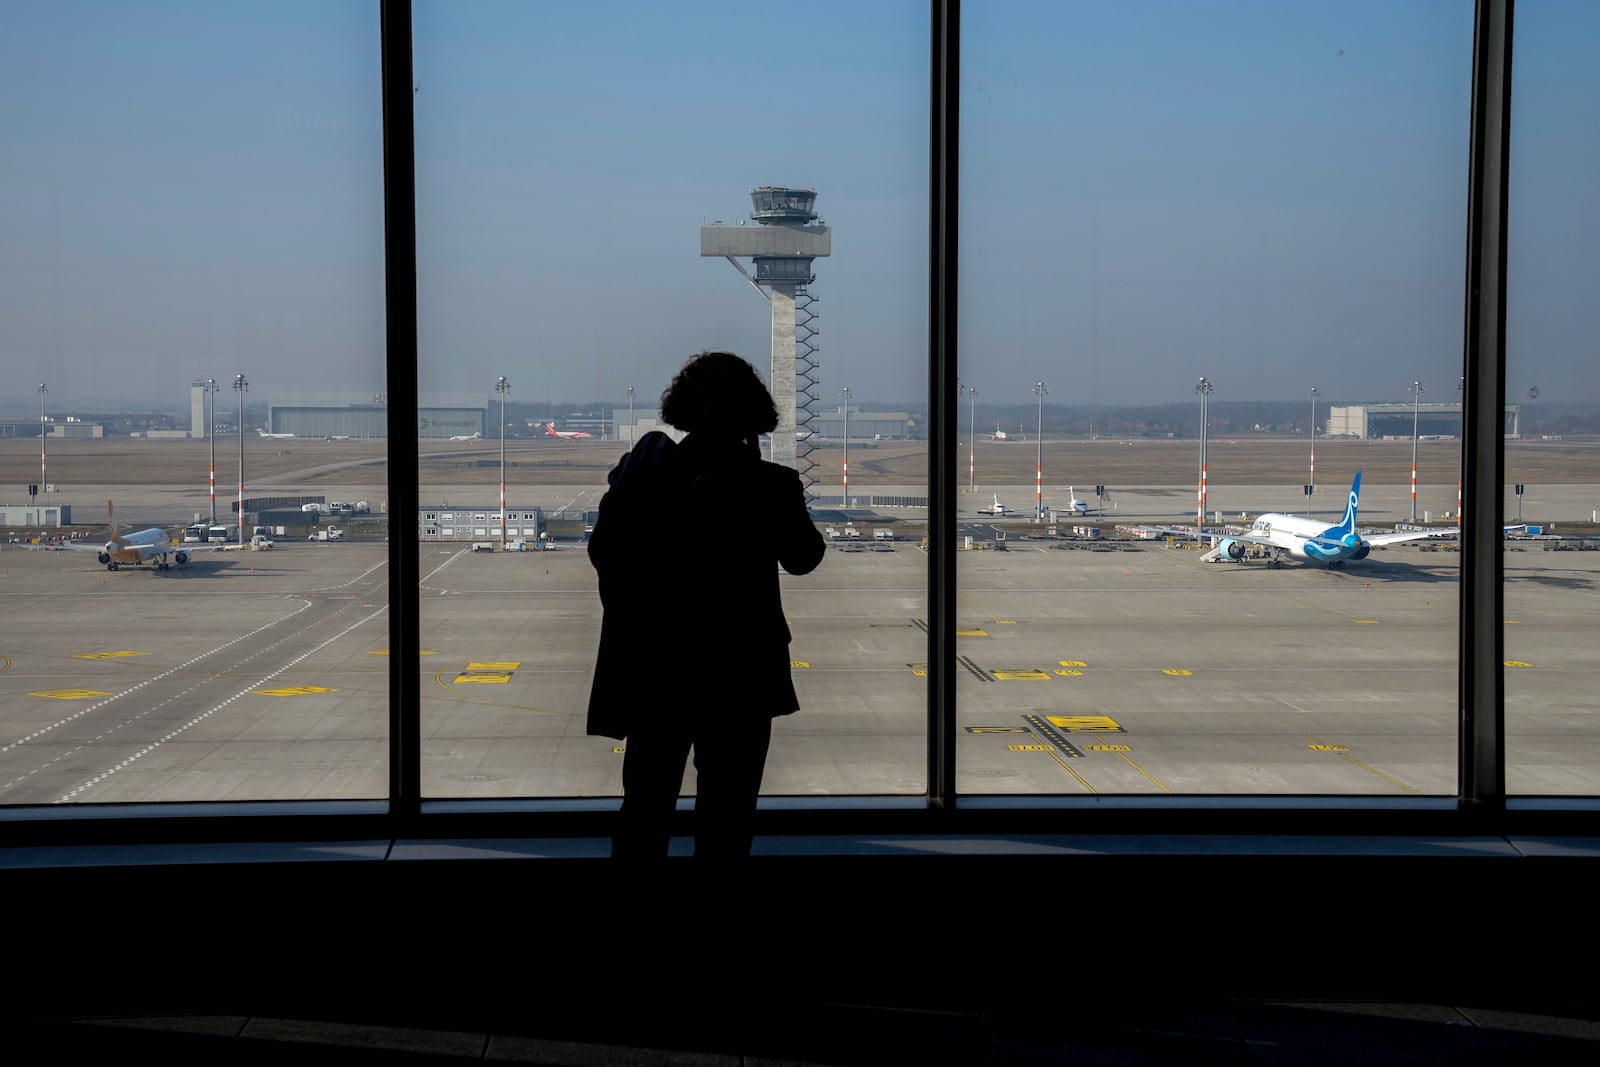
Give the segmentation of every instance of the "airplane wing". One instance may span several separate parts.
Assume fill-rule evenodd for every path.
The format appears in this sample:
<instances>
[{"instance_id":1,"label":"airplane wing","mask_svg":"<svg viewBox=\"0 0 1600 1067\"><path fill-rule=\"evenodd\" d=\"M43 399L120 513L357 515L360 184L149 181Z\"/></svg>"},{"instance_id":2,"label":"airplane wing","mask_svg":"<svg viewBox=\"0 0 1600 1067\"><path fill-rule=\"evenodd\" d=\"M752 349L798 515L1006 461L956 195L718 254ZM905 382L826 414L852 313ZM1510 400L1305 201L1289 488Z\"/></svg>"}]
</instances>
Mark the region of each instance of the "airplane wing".
<instances>
[{"instance_id":1,"label":"airplane wing","mask_svg":"<svg viewBox=\"0 0 1600 1067\"><path fill-rule=\"evenodd\" d=\"M1381 534L1361 534L1362 540L1375 547L1417 540L1445 538L1454 536L1455 530L1439 530L1435 531L1410 531Z\"/></svg>"}]
</instances>

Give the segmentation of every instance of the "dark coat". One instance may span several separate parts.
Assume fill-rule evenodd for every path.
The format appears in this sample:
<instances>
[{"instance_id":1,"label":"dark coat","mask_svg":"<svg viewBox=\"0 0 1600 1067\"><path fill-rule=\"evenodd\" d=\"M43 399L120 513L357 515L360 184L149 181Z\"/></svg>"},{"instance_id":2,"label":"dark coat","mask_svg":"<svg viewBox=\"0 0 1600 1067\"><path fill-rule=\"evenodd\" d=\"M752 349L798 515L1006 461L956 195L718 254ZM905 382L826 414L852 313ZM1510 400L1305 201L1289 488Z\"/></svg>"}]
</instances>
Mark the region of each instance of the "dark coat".
<instances>
[{"instance_id":1,"label":"dark coat","mask_svg":"<svg viewBox=\"0 0 1600 1067\"><path fill-rule=\"evenodd\" d=\"M762 460L753 442L688 437L678 444L660 432L647 433L611 472L587 550L597 571L604 615L587 720L587 733L625 738L636 716L673 714L679 708L733 715L783 715L799 709L790 668L790 632L781 603L778 568L797 575L811 572L825 555L826 545L806 509L802 483L794 470Z\"/></svg>"}]
</instances>

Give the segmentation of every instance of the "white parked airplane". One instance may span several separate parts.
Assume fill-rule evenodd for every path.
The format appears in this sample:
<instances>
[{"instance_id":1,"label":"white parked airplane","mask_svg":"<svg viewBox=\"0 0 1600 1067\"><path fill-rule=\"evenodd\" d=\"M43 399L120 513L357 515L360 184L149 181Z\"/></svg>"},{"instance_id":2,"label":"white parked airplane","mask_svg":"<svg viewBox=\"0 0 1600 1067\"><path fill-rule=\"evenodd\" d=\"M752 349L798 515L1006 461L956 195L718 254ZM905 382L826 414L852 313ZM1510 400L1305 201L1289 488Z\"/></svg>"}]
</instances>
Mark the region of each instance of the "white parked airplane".
<instances>
[{"instance_id":1,"label":"white parked airplane","mask_svg":"<svg viewBox=\"0 0 1600 1067\"><path fill-rule=\"evenodd\" d=\"M189 552L174 545L170 534L165 529L151 528L119 535L114 515L114 503L108 499L108 541L102 546L85 544L63 546L77 551L94 551L98 553L98 561L110 571L117 571L121 565L142 565L147 562L153 562L157 570L169 570L168 556L179 566L189 563Z\"/></svg>"},{"instance_id":2,"label":"white parked airplane","mask_svg":"<svg viewBox=\"0 0 1600 1067\"><path fill-rule=\"evenodd\" d=\"M996 441L1009 442L1014 441L1021 442L1026 440L1024 433L1020 428L1018 432L1011 434L1002 430L998 422L995 430L991 437L991 441Z\"/></svg>"},{"instance_id":3,"label":"white parked airplane","mask_svg":"<svg viewBox=\"0 0 1600 1067\"><path fill-rule=\"evenodd\" d=\"M1264 514L1258 517L1247 533L1218 535L1216 552L1235 560L1244 559L1251 544L1270 548L1269 565L1280 565L1284 558L1289 557L1326 564L1330 569L1343 567L1347 561L1365 559L1375 547L1442 536L1446 531L1409 531L1379 534L1361 534L1356 529L1359 492L1362 472L1358 470L1354 477L1343 518L1337 526L1328 527L1320 520L1277 513Z\"/></svg>"},{"instance_id":4,"label":"white parked airplane","mask_svg":"<svg viewBox=\"0 0 1600 1067\"><path fill-rule=\"evenodd\" d=\"M553 422L547 422L545 432L546 436L553 436L565 439L587 439L592 436L590 433L582 431L558 431L554 426Z\"/></svg>"},{"instance_id":5,"label":"white parked airplane","mask_svg":"<svg viewBox=\"0 0 1600 1067\"><path fill-rule=\"evenodd\" d=\"M1010 508L998 501L997 495L994 495L992 507L978 509L978 514L989 516L1001 516L1018 514L1016 509Z\"/></svg>"},{"instance_id":6,"label":"white parked airplane","mask_svg":"<svg viewBox=\"0 0 1600 1067\"><path fill-rule=\"evenodd\" d=\"M269 433L263 427L257 430L259 437L270 439L294 439L296 435L292 433Z\"/></svg>"},{"instance_id":7,"label":"white parked airplane","mask_svg":"<svg viewBox=\"0 0 1600 1067\"><path fill-rule=\"evenodd\" d=\"M463 435L453 436L448 439L451 441L471 441L481 439L481 432L476 432L470 435Z\"/></svg>"}]
</instances>

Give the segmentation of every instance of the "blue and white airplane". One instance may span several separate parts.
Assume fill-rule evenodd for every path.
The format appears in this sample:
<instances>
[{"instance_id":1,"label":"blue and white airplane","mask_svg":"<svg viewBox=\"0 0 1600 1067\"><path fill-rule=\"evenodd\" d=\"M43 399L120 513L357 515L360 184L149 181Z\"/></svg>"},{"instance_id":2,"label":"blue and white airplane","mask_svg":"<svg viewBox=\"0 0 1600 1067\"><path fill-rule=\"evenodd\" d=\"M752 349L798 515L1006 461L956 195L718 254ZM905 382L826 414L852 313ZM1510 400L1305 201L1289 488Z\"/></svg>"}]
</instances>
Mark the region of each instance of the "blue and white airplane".
<instances>
[{"instance_id":1,"label":"blue and white airplane","mask_svg":"<svg viewBox=\"0 0 1600 1067\"><path fill-rule=\"evenodd\" d=\"M1342 568L1347 561L1365 559L1374 547L1442 536L1447 531L1409 531L1379 534L1364 534L1357 532L1356 527L1361 471L1357 471L1352 484L1343 518L1338 525L1330 527L1315 519L1278 513L1259 515L1247 533L1216 534L1218 553L1234 560L1244 559L1250 545L1258 545L1270 549L1269 564L1276 564L1289 557L1325 564L1330 568Z\"/></svg>"}]
</instances>

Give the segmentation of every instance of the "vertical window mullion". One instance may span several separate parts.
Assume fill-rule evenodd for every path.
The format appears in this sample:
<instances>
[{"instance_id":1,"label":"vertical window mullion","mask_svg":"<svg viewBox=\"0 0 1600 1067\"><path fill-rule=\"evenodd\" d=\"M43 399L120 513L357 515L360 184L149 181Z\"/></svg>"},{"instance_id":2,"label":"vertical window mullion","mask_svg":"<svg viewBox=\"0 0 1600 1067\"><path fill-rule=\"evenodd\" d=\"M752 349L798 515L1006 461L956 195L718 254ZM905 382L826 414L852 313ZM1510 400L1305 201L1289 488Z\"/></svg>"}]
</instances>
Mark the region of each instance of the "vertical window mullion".
<instances>
[{"instance_id":1,"label":"vertical window mullion","mask_svg":"<svg viewBox=\"0 0 1600 1067\"><path fill-rule=\"evenodd\" d=\"M1463 421L1463 479L1465 490L1460 618L1460 804L1491 819L1505 809L1503 617L1504 613L1503 520L1505 372L1506 248L1514 0L1480 0L1476 3L1468 214L1464 381L1467 413Z\"/></svg>"},{"instance_id":2,"label":"vertical window mullion","mask_svg":"<svg viewBox=\"0 0 1600 1067\"><path fill-rule=\"evenodd\" d=\"M930 807L949 811L955 797L955 623L956 574L954 540L956 526L955 451L949 438L956 426L958 217L960 0L930 0L930 26L929 369L929 566L928 605L930 624L928 638L928 786Z\"/></svg>"},{"instance_id":3,"label":"vertical window mullion","mask_svg":"<svg viewBox=\"0 0 1600 1067\"><path fill-rule=\"evenodd\" d=\"M410 0L382 0L381 9L383 80L388 468L390 649L389 666L390 810L398 829L415 819L420 808L420 740L418 678L420 647L418 567L419 545L412 522L418 513L417 346L415 155L412 56L412 16Z\"/></svg>"}]
</instances>

